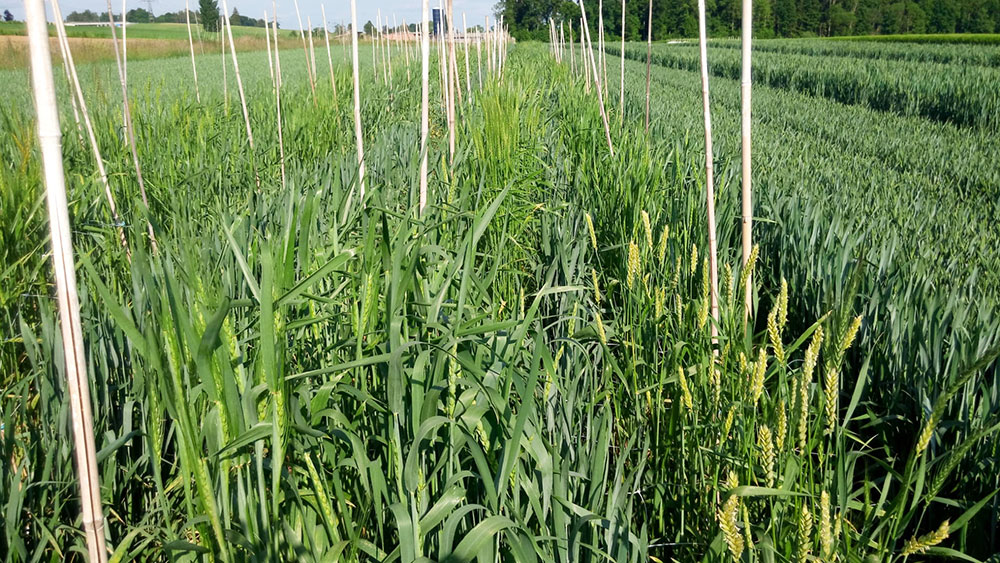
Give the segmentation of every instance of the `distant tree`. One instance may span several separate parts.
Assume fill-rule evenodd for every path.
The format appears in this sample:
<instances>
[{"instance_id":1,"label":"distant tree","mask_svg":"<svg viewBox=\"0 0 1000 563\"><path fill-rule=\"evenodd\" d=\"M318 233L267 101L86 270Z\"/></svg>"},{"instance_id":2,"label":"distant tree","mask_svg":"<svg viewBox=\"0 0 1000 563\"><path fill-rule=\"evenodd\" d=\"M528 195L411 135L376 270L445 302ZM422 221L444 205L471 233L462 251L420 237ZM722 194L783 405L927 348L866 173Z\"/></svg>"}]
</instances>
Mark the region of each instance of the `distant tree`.
<instances>
[{"instance_id":1,"label":"distant tree","mask_svg":"<svg viewBox=\"0 0 1000 563\"><path fill-rule=\"evenodd\" d=\"M220 23L218 2L215 0L199 0L199 12L201 21L204 29L209 32L214 32L219 31Z\"/></svg>"},{"instance_id":2,"label":"distant tree","mask_svg":"<svg viewBox=\"0 0 1000 563\"><path fill-rule=\"evenodd\" d=\"M369 20L364 25L363 29L365 34L370 36L374 34L376 29L375 25Z\"/></svg>"},{"instance_id":3,"label":"distant tree","mask_svg":"<svg viewBox=\"0 0 1000 563\"><path fill-rule=\"evenodd\" d=\"M90 23L107 21L106 14L101 15L89 10L85 10L82 12L73 11L68 14L65 20L67 22L74 23L78 22L83 23Z\"/></svg>"},{"instance_id":4,"label":"distant tree","mask_svg":"<svg viewBox=\"0 0 1000 563\"><path fill-rule=\"evenodd\" d=\"M763 39L774 37L774 18L772 10L772 0L754 0L753 5L753 15L754 33L756 37Z\"/></svg>"},{"instance_id":5,"label":"distant tree","mask_svg":"<svg viewBox=\"0 0 1000 563\"><path fill-rule=\"evenodd\" d=\"M857 20L856 16L851 12L839 5L833 5L830 10L828 29L831 36L840 36L852 34Z\"/></svg>"},{"instance_id":6,"label":"distant tree","mask_svg":"<svg viewBox=\"0 0 1000 563\"><path fill-rule=\"evenodd\" d=\"M146 10L141 8L138 8L127 11L127 21L133 23L150 23L152 20L152 14Z\"/></svg>"},{"instance_id":7,"label":"distant tree","mask_svg":"<svg viewBox=\"0 0 1000 563\"><path fill-rule=\"evenodd\" d=\"M10 22L14 21L14 17L12 13L8 10L4 10L3 15L3 21L6 22Z\"/></svg>"}]
</instances>

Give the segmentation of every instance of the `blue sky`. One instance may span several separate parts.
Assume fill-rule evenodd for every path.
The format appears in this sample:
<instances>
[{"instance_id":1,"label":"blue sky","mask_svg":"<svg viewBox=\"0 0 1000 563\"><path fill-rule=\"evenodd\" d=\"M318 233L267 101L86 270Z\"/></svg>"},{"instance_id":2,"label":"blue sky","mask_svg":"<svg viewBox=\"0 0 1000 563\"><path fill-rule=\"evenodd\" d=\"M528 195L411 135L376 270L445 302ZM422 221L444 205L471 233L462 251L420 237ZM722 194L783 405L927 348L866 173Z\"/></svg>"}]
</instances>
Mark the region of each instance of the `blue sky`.
<instances>
[{"instance_id":1,"label":"blue sky","mask_svg":"<svg viewBox=\"0 0 1000 563\"><path fill-rule=\"evenodd\" d=\"M359 27L369 20L375 22L378 8L382 11L383 18L387 17L390 24L394 13L400 23L404 18L409 24L419 20L422 5L420 0L357 0ZM331 26L336 23L350 23L350 5L348 0L298 0L304 27L308 16L318 28L321 18L321 3L325 5L328 21ZM492 10L496 0L454 0L455 19L461 25L462 12L466 14L469 26L482 25L485 17L489 14L492 22ZM235 6L243 15L262 19L265 8L270 15L272 0L226 0L230 13ZM64 15L73 11L92 10L97 12L106 11L106 2L98 0L61 0L60 8ZM281 27L287 29L299 29L293 0L278 0L278 16ZM152 8L155 14L183 10L185 0L153 0ZM21 0L0 0L0 12L8 8L18 20L23 19L24 10ZM147 8L147 2L138 0L128 0L128 10L136 7ZM112 0L114 12L119 13L121 9L121 0ZM439 0L429 0L429 8L437 7ZM189 0L193 9L197 9L197 0ZM51 12L46 1L47 10L51 19ZM219 0L220 8L223 0Z\"/></svg>"}]
</instances>

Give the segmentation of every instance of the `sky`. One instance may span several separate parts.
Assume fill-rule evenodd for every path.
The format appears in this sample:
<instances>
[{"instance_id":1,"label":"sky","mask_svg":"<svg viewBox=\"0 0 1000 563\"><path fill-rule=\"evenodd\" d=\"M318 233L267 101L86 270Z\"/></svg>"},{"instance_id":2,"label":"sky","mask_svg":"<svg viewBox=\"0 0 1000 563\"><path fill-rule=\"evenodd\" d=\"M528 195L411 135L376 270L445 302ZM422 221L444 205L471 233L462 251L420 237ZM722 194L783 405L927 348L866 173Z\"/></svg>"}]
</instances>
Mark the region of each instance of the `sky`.
<instances>
[{"instance_id":1,"label":"sky","mask_svg":"<svg viewBox=\"0 0 1000 563\"><path fill-rule=\"evenodd\" d=\"M383 19L387 19L391 26L393 13L399 22L416 23L420 18L422 5L420 0L358 0L357 4L359 28L367 21L376 22L377 10L381 9ZM350 23L350 4L348 0L297 0L304 27L308 16L318 28L322 19L321 4L325 5L328 22L331 27L337 23ZM493 6L497 0L453 0L456 23L461 28L462 14L466 15L469 26L482 25L487 14L493 20ZM272 0L226 0L229 13L235 6L242 15L262 19L265 10L271 15ZM89 9L96 12L106 11L106 1L96 0L60 0L60 8L63 14ZM280 26L284 29L299 29L293 0L277 0L277 10ZM153 14L183 10L184 0L152 0ZM25 14L21 0L0 0L0 13L8 8L17 20L22 20ZM147 2L143 0L128 0L127 9L148 8ZM121 13L121 0L112 0L114 13ZM429 0L429 10L439 5L439 0ZM189 0L192 10L197 10L198 0ZM51 10L46 1L46 8L51 21ZM217 0L221 9L223 0Z\"/></svg>"}]
</instances>

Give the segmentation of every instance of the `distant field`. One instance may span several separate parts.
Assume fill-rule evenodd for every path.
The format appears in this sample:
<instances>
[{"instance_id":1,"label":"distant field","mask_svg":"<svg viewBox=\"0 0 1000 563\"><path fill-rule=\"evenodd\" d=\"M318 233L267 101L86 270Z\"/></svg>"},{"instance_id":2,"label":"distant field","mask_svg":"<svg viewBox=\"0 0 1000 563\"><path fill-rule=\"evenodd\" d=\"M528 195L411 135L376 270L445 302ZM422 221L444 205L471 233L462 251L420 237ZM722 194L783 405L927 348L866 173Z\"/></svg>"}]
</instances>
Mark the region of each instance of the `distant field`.
<instances>
[{"instance_id":1,"label":"distant field","mask_svg":"<svg viewBox=\"0 0 1000 563\"><path fill-rule=\"evenodd\" d=\"M186 24L157 23L159 24L127 24L127 34L129 38L186 40L188 36ZM107 38L111 37L110 27L76 26L67 25L67 33L68 37L93 38ZM9 23L0 23L0 35L26 35L24 22L11 22ZM264 28L233 26L233 37L264 37ZM215 38L218 33L210 33L205 31L199 26L192 25L192 33ZM287 30L281 30L280 35L294 36L295 31ZM49 25L50 35L55 35L55 26Z\"/></svg>"},{"instance_id":2,"label":"distant field","mask_svg":"<svg viewBox=\"0 0 1000 563\"><path fill-rule=\"evenodd\" d=\"M132 24L127 26L128 52L129 59L146 59L187 55L189 51L187 26L183 24ZM70 26L66 28L75 62L82 63L114 59L109 27ZM24 24L19 22L0 23L0 69L24 68L27 63L27 44ZM263 28L243 27L232 27L237 51L263 50L267 47ZM200 54L210 50L218 49L219 34L201 31L199 27L192 27L196 52ZM279 35L282 48L294 48L300 46L296 30L280 30ZM53 56L59 58L58 45L53 38L51 45ZM55 26L49 25L50 37L55 37Z\"/></svg>"},{"instance_id":3,"label":"distant field","mask_svg":"<svg viewBox=\"0 0 1000 563\"><path fill-rule=\"evenodd\" d=\"M828 39L840 41L866 41L889 42L928 43L977 44L990 44L995 45L1000 44L1000 34L903 34L901 35L848 36L834 37Z\"/></svg>"}]
</instances>

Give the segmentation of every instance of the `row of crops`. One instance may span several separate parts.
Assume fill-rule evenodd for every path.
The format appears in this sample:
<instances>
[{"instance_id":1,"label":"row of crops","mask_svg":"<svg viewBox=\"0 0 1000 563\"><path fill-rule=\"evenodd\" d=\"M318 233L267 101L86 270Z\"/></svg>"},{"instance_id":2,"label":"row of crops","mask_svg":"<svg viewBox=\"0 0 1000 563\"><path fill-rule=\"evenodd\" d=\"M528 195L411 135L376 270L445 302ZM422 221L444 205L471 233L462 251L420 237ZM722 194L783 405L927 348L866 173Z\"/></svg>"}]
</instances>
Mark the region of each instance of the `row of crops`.
<instances>
[{"instance_id":1,"label":"row of crops","mask_svg":"<svg viewBox=\"0 0 1000 563\"><path fill-rule=\"evenodd\" d=\"M753 46L754 52L794 55L807 55L819 57L851 57L859 59L858 64L863 64L868 59L878 59L949 64L976 65L987 67L1000 67L1000 50L994 45L942 44L924 44L884 41L868 41L846 40L831 41L819 39L754 40ZM740 49L740 41L733 39L710 40L709 46L733 49Z\"/></svg>"},{"instance_id":2,"label":"row of crops","mask_svg":"<svg viewBox=\"0 0 1000 563\"><path fill-rule=\"evenodd\" d=\"M773 285L781 276L803 289L794 308L817 316L846 301L854 301L872 325L864 343L867 375L874 383L869 399L911 421L927 413L936 396L961 380L968 398L954 406L956 435L969 435L994 424L1000 411L994 375L973 384L962 379L969 365L975 365L999 340L997 311L1000 232L993 221L1000 211L1000 178L989 163L997 160L997 146L983 133L913 117L898 116L775 88L757 86L754 90L754 188L759 222L755 234L765 250ZM711 83L717 161L721 163L720 227L733 246L738 235L739 205L735 195L738 180L739 130L739 82L714 78ZM700 116L688 109L700 103L700 87L691 72L653 66L652 91L666 94L652 97L653 137L668 143L699 128ZM987 441L970 464L969 487L986 492L998 486L994 469L982 470L996 464L998 441ZM643 112L645 64L626 61L635 114ZM899 436L911 436L916 428L902 421L895 430ZM986 373L995 374L995 363Z\"/></svg>"},{"instance_id":3,"label":"row of crops","mask_svg":"<svg viewBox=\"0 0 1000 563\"><path fill-rule=\"evenodd\" d=\"M830 99L845 104L866 106L873 109L979 129L994 134L1000 129L1000 90L994 86L1000 83L1000 69L959 63L949 64L878 59L860 59L850 54L817 57L809 54L797 54L762 52L753 58L754 83ZM697 45L661 45L654 46L652 57L655 65L684 70L698 70L699 61ZM741 70L740 52L733 48L711 48L709 70L715 76L739 80ZM626 58L646 61L647 49L643 43L626 44ZM620 50L618 46L609 44L608 52L615 55Z\"/></svg>"},{"instance_id":4,"label":"row of crops","mask_svg":"<svg viewBox=\"0 0 1000 563\"><path fill-rule=\"evenodd\" d=\"M362 109L369 195L360 202L345 52L335 52L337 97L322 72L313 101L301 51L282 52L285 183L281 181L276 111L264 54L240 54L256 147L250 150L232 82L226 101L218 55L198 57L202 102L195 102L185 58L138 62L128 67L150 209L140 203L122 136L114 70L98 64L81 70L133 252L129 261L117 239L87 147L78 141L69 106L63 108L63 132L109 546L120 560L415 560L620 561L901 561L916 554L984 556L996 547L987 532L995 525L995 397L975 359L995 355L995 335L963 333L970 326L993 327L986 317L963 321L975 283L928 264L929 278L956 297L923 313L904 263L930 264L931 252L897 243L891 202L941 198L940 216L921 206L915 226L947 232L963 213L989 213L989 200L968 204L979 186L997 183L974 149L960 167L933 166L934 146L962 148L960 134L944 126L760 87L756 148L760 246L755 263L756 326L744 324L741 297L750 271L739 268L735 171L737 84L713 81L720 169L721 347L711 343L698 85L693 73L655 67L652 131L642 132L645 67L628 61L626 107L610 104L615 157L610 157L594 90L536 45L514 47L501 82L475 70L459 113L458 150L451 165L438 83L432 79L430 202L424 215L415 214L419 160L419 69L406 70L400 52L389 84L362 48ZM0 548L13 561L78 558L82 547L55 312L49 289L44 220L26 79L7 72L11 104L0 110L10 134L0 139L0 253L0 374L3 425L0 452L13 470L0 474L0 499L6 518ZM843 165L851 130L835 132L821 121L913 129L915 136L892 143L864 142ZM905 191L916 178L936 175L965 181L965 192L920 183L925 192ZM940 338L920 334L944 306L950 318ZM973 260L956 236L939 245ZM157 231L158 253L144 239L147 218ZM872 192L899 199L865 204ZM983 273L998 269L980 256Z\"/></svg>"}]
</instances>

